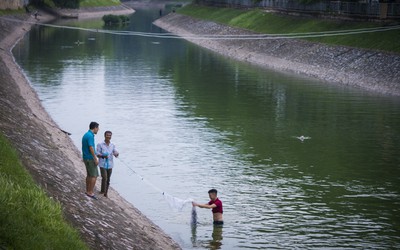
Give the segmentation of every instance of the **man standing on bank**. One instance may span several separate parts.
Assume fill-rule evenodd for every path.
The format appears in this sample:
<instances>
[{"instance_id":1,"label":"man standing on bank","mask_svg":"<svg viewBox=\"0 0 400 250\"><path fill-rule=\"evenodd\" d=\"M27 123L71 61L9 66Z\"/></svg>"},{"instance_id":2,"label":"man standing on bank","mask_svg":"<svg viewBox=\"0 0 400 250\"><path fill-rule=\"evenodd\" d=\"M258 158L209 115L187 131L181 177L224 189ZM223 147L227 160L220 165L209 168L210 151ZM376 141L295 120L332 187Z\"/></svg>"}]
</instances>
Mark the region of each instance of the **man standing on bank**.
<instances>
[{"instance_id":1,"label":"man standing on bank","mask_svg":"<svg viewBox=\"0 0 400 250\"><path fill-rule=\"evenodd\" d=\"M102 178L101 187L101 192L99 193L104 194L105 197L109 196L108 195L108 190L110 183L110 178L112 173L113 165L113 156L118 157L119 153L116 149L115 145L111 142L112 132L107 130L104 134L105 140L101 143L97 144L97 155L99 159L99 162L100 170Z\"/></svg>"},{"instance_id":2,"label":"man standing on bank","mask_svg":"<svg viewBox=\"0 0 400 250\"><path fill-rule=\"evenodd\" d=\"M223 225L223 209L222 202L218 199L217 195L217 191L216 189L212 189L208 191L208 192L210 200L208 203L209 204L200 204L193 202L192 203L193 206L196 206L202 208L212 209L213 217L213 224L216 225Z\"/></svg>"},{"instance_id":3,"label":"man standing on bank","mask_svg":"<svg viewBox=\"0 0 400 250\"><path fill-rule=\"evenodd\" d=\"M94 138L95 134L99 131L99 124L96 122L91 122L89 126L89 130L86 132L82 138L82 150L83 160L85 164L87 172L86 183L86 190L85 194L91 198L97 199L94 193L94 189L97 177L99 176L98 167L97 169L98 161L95 151L95 142Z\"/></svg>"}]
</instances>

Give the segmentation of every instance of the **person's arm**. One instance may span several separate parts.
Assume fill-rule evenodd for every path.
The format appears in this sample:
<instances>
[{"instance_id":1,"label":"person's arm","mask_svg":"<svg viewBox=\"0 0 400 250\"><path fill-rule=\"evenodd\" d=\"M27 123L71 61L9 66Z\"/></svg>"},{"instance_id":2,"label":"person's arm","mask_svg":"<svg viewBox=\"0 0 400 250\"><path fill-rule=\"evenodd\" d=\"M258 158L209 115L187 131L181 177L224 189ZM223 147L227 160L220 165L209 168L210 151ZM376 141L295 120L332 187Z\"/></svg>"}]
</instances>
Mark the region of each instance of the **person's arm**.
<instances>
[{"instance_id":1,"label":"person's arm","mask_svg":"<svg viewBox=\"0 0 400 250\"><path fill-rule=\"evenodd\" d=\"M119 152L117 150L115 146L114 145L113 154L116 158L117 157L119 156Z\"/></svg>"},{"instance_id":2,"label":"person's arm","mask_svg":"<svg viewBox=\"0 0 400 250\"><path fill-rule=\"evenodd\" d=\"M216 207L216 205L214 204L208 205L210 204L200 204L193 202L192 201L192 205L195 206L202 208L212 209Z\"/></svg>"},{"instance_id":3,"label":"person's arm","mask_svg":"<svg viewBox=\"0 0 400 250\"><path fill-rule=\"evenodd\" d=\"M95 162L96 167L98 164L98 159L96 155L95 156L95 151L93 146L89 146L90 153L91 153Z\"/></svg>"},{"instance_id":4,"label":"person's arm","mask_svg":"<svg viewBox=\"0 0 400 250\"><path fill-rule=\"evenodd\" d=\"M100 152L102 152L100 143L98 143L96 148L97 156L98 158L102 157L102 153Z\"/></svg>"}]
</instances>

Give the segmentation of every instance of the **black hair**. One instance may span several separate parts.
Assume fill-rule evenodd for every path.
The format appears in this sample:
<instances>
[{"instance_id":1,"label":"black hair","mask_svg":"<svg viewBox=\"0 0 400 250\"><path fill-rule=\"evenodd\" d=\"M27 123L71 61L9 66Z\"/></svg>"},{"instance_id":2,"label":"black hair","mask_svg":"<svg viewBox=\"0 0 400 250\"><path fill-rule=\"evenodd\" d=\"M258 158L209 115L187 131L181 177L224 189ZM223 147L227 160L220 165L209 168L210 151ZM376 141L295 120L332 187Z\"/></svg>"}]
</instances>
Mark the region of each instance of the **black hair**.
<instances>
[{"instance_id":1,"label":"black hair","mask_svg":"<svg viewBox=\"0 0 400 250\"><path fill-rule=\"evenodd\" d=\"M99 127L99 124L96 122L91 122L89 126L89 129L94 129Z\"/></svg>"},{"instance_id":2,"label":"black hair","mask_svg":"<svg viewBox=\"0 0 400 250\"><path fill-rule=\"evenodd\" d=\"M104 136L106 136L107 133L108 135L108 133L112 135L112 132L108 130L104 132Z\"/></svg>"},{"instance_id":3,"label":"black hair","mask_svg":"<svg viewBox=\"0 0 400 250\"><path fill-rule=\"evenodd\" d=\"M217 190L215 189L211 189L207 192L210 194L210 193L214 193L217 194Z\"/></svg>"}]
</instances>

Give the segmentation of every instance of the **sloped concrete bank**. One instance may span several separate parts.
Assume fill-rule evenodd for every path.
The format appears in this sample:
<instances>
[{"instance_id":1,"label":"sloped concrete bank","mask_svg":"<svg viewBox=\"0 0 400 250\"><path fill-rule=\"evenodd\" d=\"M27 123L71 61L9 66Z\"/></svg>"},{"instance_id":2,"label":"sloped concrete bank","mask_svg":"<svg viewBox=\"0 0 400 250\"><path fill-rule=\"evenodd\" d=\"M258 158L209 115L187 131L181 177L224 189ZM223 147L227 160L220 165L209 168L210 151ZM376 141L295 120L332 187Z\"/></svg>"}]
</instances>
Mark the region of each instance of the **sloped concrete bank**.
<instances>
[{"instance_id":1,"label":"sloped concrete bank","mask_svg":"<svg viewBox=\"0 0 400 250\"><path fill-rule=\"evenodd\" d=\"M338 46L331 46L299 40L284 39L276 40L225 40L195 39L188 37L187 40L221 54L238 60L281 71L287 71L309 76L331 83L348 85L361 88L378 93L400 96L400 55L376 51ZM186 16L174 12L155 21L154 24L170 32L180 36L223 35L242 35L257 34L252 32Z\"/></svg>"},{"instance_id":2,"label":"sloped concrete bank","mask_svg":"<svg viewBox=\"0 0 400 250\"><path fill-rule=\"evenodd\" d=\"M74 18L83 19L100 18L104 16L109 14L118 15L127 15L131 14L135 12L135 10L124 4L114 6L94 7L82 7L78 9L61 9L57 8L53 9L48 9L46 10L56 16L63 18Z\"/></svg>"},{"instance_id":3,"label":"sloped concrete bank","mask_svg":"<svg viewBox=\"0 0 400 250\"><path fill-rule=\"evenodd\" d=\"M73 226L79 230L83 239L91 249L181 249L176 243L157 226L123 198L112 188L109 192L109 198L99 197L99 200L94 200L84 195L85 185L85 168L79 152L68 135L63 132L43 108L37 95L14 60L10 50L16 42L20 38L30 29L30 25L12 22L0 18L0 130L12 143L17 150L24 165L32 175L37 183L46 191L49 196L61 203L66 218ZM26 20L35 23L35 18L24 15L19 16L6 16L15 20ZM43 21L49 21L52 17L44 14L39 18Z\"/></svg>"}]
</instances>

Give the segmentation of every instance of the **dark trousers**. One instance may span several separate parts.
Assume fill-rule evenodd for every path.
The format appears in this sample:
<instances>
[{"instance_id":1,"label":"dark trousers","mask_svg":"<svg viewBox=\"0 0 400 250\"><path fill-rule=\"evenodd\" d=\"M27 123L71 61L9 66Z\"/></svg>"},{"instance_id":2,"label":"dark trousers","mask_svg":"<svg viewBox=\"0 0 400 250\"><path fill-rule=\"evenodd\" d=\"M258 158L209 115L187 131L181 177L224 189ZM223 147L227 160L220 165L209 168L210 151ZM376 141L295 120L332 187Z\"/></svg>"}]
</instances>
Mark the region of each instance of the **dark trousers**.
<instances>
[{"instance_id":1,"label":"dark trousers","mask_svg":"<svg viewBox=\"0 0 400 250\"><path fill-rule=\"evenodd\" d=\"M112 173L112 169L107 169L100 167L101 177L102 175L101 188L101 192L107 194L108 189L110 184L110 178Z\"/></svg>"}]
</instances>

